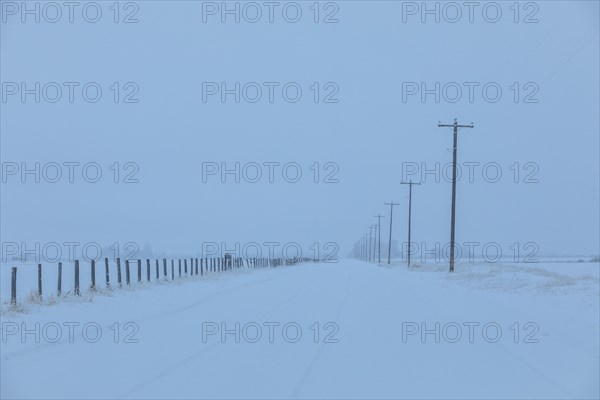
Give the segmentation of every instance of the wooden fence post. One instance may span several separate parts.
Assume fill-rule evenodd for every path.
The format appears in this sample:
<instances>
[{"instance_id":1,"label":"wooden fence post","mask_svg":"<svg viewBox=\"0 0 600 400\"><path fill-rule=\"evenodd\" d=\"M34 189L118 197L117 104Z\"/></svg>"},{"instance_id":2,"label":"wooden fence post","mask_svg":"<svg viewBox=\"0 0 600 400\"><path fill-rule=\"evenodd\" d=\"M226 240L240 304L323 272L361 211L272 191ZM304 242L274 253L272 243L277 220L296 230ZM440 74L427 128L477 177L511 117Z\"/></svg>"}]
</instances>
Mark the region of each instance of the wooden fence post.
<instances>
[{"instance_id":1,"label":"wooden fence post","mask_svg":"<svg viewBox=\"0 0 600 400\"><path fill-rule=\"evenodd\" d=\"M93 292L95 289L95 260L92 259L91 262L91 286L90 288Z\"/></svg>"},{"instance_id":2,"label":"wooden fence post","mask_svg":"<svg viewBox=\"0 0 600 400\"><path fill-rule=\"evenodd\" d=\"M57 295L60 296L61 296L62 276L62 262L58 262L58 270L57 289Z\"/></svg>"},{"instance_id":3,"label":"wooden fence post","mask_svg":"<svg viewBox=\"0 0 600 400\"><path fill-rule=\"evenodd\" d=\"M118 287L121 288L122 288L122 280L121 265L121 261L119 256L117 259L117 271Z\"/></svg>"},{"instance_id":4,"label":"wooden fence post","mask_svg":"<svg viewBox=\"0 0 600 400\"><path fill-rule=\"evenodd\" d=\"M12 305L16 305L16 293L17 273L17 269L16 267L12 267L11 276L11 303Z\"/></svg>"},{"instance_id":5,"label":"wooden fence post","mask_svg":"<svg viewBox=\"0 0 600 400\"><path fill-rule=\"evenodd\" d=\"M38 263L38 295L41 301L42 295L42 264L40 263Z\"/></svg>"},{"instance_id":6,"label":"wooden fence post","mask_svg":"<svg viewBox=\"0 0 600 400\"><path fill-rule=\"evenodd\" d=\"M109 288L110 286L109 266L109 262L107 256L105 259L105 273L106 287Z\"/></svg>"},{"instance_id":7,"label":"wooden fence post","mask_svg":"<svg viewBox=\"0 0 600 400\"><path fill-rule=\"evenodd\" d=\"M79 260L75 260L74 277L74 294L78 296L80 295L79 276Z\"/></svg>"},{"instance_id":8,"label":"wooden fence post","mask_svg":"<svg viewBox=\"0 0 600 400\"><path fill-rule=\"evenodd\" d=\"M126 285L130 286L130 268L129 259L127 259L125 260L126 274Z\"/></svg>"}]
</instances>

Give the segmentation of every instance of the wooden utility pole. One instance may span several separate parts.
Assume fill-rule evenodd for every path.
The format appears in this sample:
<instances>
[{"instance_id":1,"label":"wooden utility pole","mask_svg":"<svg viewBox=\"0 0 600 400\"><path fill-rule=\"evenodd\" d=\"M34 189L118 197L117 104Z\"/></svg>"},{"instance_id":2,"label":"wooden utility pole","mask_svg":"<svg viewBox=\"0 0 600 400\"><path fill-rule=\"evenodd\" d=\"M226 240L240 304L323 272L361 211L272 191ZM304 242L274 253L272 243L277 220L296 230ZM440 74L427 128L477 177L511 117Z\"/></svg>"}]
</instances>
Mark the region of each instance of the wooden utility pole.
<instances>
[{"instance_id":1,"label":"wooden utility pole","mask_svg":"<svg viewBox=\"0 0 600 400\"><path fill-rule=\"evenodd\" d=\"M378 229L378 262L381 263L381 218L385 216L380 215L376 215L375 218L378 218L378 225L377 223Z\"/></svg>"},{"instance_id":2,"label":"wooden utility pole","mask_svg":"<svg viewBox=\"0 0 600 400\"><path fill-rule=\"evenodd\" d=\"M377 233L377 225L372 225L373 227L374 232L373 249L373 254L372 261L375 262L376 249Z\"/></svg>"},{"instance_id":3,"label":"wooden utility pole","mask_svg":"<svg viewBox=\"0 0 600 400\"><path fill-rule=\"evenodd\" d=\"M388 264L392 263L391 262L391 245L392 233L393 213L393 206L398 205L399 205L399 203L395 203L392 201L389 203L385 203L385 205L390 205L390 226L389 233L388 254Z\"/></svg>"},{"instance_id":4,"label":"wooden utility pole","mask_svg":"<svg viewBox=\"0 0 600 400\"><path fill-rule=\"evenodd\" d=\"M457 153L457 138L458 128L472 128L475 126L471 123L470 125L462 125L457 123L456 117L453 124L444 124L438 123L438 127L442 127L453 128L453 164L452 187L451 217L450 259L450 264L449 271L454 273L455 233L455 214L456 192L456 175Z\"/></svg>"},{"instance_id":5,"label":"wooden utility pole","mask_svg":"<svg viewBox=\"0 0 600 400\"><path fill-rule=\"evenodd\" d=\"M363 260L364 258L364 238L365 237L361 236L360 241L360 259Z\"/></svg>"},{"instance_id":6,"label":"wooden utility pole","mask_svg":"<svg viewBox=\"0 0 600 400\"><path fill-rule=\"evenodd\" d=\"M412 185L420 185L420 183L413 183L411 179L409 182L401 182L401 184L405 184L409 185L409 197L408 218L408 244L407 248L408 260L408 267L410 267L411 245L411 216L412 194Z\"/></svg>"},{"instance_id":7,"label":"wooden utility pole","mask_svg":"<svg viewBox=\"0 0 600 400\"><path fill-rule=\"evenodd\" d=\"M371 260L371 249L372 237L372 233L373 225L369 226L369 231L368 252L368 262L372 261Z\"/></svg>"}]
</instances>

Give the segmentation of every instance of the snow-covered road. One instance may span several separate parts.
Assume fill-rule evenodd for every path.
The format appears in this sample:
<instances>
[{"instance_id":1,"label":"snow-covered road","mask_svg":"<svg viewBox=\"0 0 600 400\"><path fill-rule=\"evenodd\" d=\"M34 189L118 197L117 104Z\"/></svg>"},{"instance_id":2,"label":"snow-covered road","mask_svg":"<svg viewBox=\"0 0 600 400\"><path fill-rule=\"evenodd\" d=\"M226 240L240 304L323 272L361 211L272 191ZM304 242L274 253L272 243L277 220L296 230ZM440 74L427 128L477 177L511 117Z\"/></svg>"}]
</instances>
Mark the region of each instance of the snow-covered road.
<instances>
[{"instance_id":1,"label":"snow-covered road","mask_svg":"<svg viewBox=\"0 0 600 400\"><path fill-rule=\"evenodd\" d=\"M599 398L599 308L597 263L573 264L568 274L520 266L470 267L468 271L459 268L451 277L441 265L409 271L403 266L389 268L350 260L334 264L302 264L297 266L228 273L134 290L123 290L112 295L95 295L92 302L63 301L54 305L30 306L30 313L2 313L1 398L419 398Z\"/></svg>"}]
</instances>

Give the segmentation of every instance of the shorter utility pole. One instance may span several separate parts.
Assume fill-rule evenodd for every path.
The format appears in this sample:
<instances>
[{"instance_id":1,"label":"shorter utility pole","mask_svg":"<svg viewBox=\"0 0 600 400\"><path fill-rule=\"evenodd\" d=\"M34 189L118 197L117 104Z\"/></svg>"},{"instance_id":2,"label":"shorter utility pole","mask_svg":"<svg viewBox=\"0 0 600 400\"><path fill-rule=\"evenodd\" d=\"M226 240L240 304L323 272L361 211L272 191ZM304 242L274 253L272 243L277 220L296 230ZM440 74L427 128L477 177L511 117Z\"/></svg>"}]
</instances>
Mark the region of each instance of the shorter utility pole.
<instances>
[{"instance_id":1,"label":"shorter utility pole","mask_svg":"<svg viewBox=\"0 0 600 400\"><path fill-rule=\"evenodd\" d=\"M359 240L360 245L359 243L358 253L358 257L361 261L362 259L362 235Z\"/></svg>"},{"instance_id":2,"label":"shorter utility pole","mask_svg":"<svg viewBox=\"0 0 600 400\"><path fill-rule=\"evenodd\" d=\"M369 226L369 231L368 252L368 262L372 261L371 260L371 252L372 234L372 226Z\"/></svg>"},{"instance_id":3,"label":"shorter utility pole","mask_svg":"<svg viewBox=\"0 0 600 400\"><path fill-rule=\"evenodd\" d=\"M384 216L380 215L376 215L375 218L378 218L378 225L377 223L378 231L378 262L381 263L381 218Z\"/></svg>"},{"instance_id":4,"label":"shorter utility pole","mask_svg":"<svg viewBox=\"0 0 600 400\"><path fill-rule=\"evenodd\" d=\"M377 232L377 225L372 225L374 233L373 248L373 255L372 259L374 263L375 261L376 250Z\"/></svg>"},{"instance_id":5,"label":"shorter utility pole","mask_svg":"<svg viewBox=\"0 0 600 400\"><path fill-rule=\"evenodd\" d=\"M364 243L363 238L361 235L360 242L360 249L359 254L361 261L364 257Z\"/></svg>"},{"instance_id":6,"label":"shorter utility pole","mask_svg":"<svg viewBox=\"0 0 600 400\"><path fill-rule=\"evenodd\" d=\"M391 245L392 233L393 213L393 206L398 205L399 205L399 203L395 203L392 201L389 203L385 203L385 205L389 205L390 207L390 226L389 233L388 254L388 264L392 263L391 262Z\"/></svg>"},{"instance_id":7,"label":"shorter utility pole","mask_svg":"<svg viewBox=\"0 0 600 400\"><path fill-rule=\"evenodd\" d=\"M408 267L410 267L411 245L411 216L412 194L412 185L420 185L420 183L413 183L411 179L409 182L401 182L401 184L405 184L409 185L409 197L408 218L408 244L407 248L408 260Z\"/></svg>"}]
</instances>

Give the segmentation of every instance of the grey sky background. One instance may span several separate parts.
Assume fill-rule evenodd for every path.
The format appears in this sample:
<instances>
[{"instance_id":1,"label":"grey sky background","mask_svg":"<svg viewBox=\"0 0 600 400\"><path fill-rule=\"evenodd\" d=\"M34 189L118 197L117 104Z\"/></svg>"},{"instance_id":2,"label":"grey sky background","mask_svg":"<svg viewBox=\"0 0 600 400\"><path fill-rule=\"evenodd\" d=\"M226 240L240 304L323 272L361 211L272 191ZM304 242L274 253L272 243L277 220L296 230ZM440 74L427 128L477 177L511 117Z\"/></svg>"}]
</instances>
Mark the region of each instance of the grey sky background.
<instances>
[{"instance_id":1,"label":"grey sky background","mask_svg":"<svg viewBox=\"0 0 600 400\"><path fill-rule=\"evenodd\" d=\"M458 183L457 242L537 243L543 255L596 255L599 249L599 10L597 1L538 1L537 23L514 23L510 2L500 2L504 14L498 23L489 23L476 11L473 24L465 14L458 23L420 21L419 14L402 21L402 1L339 1L338 24L313 23L309 2L299 2L304 12L300 23L286 23L277 12L274 23L221 23L215 15L202 22L202 2L139 1L138 24L114 23L108 7L112 2L102 3L103 19L95 24L87 23L76 13L76 23L21 23L19 16L5 15L1 27L1 82L98 82L104 90L102 100L93 104L83 101L79 91L73 104L64 99L54 104L11 96L0 104L1 162L98 162L103 168L103 178L96 184L87 183L78 175L75 183L21 182L19 176L10 176L2 183L0 232L3 242L93 241L108 245L114 242L150 243L155 251L187 253L199 251L203 242L337 242L344 257L379 213L390 216L383 203L393 200L401 204L394 211L394 239L406 242L407 187L400 185L404 163L446 164L452 161L452 130L436 128L438 121L476 124L459 132L458 162L499 163L503 175L498 183L485 182L478 167L473 184L463 179ZM432 243L449 241L451 183L431 176L413 192L413 241ZM286 103L277 91L275 103L222 102L215 96L202 102L202 82L299 82L304 96L296 103ZM293 184L276 175L275 182L235 183L230 176L225 184L215 175L202 182L202 163L297 162L302 166L302 181ZM435 101L432 94L423 103L418 94L403 101L403 82L426 82L431 89L436 82L481 82L471 103L465 90L459 102ZM136 82L138 104L113 103L109 86L114 82ZM137 184L112 183L111 163L136 162L139 168ZM313 103L309 85L336 82L338 103ZM337 183L313 183L311 164L337 163ZM504 90L497 103L484 101L480 87L494 81ZM523 103L526 82L538 84L537 103ZM523 183L526 162L536 164L538 183ZM517 81L522 88L516 104L510 86ZM517 184L510 166L518 161L521 173ZM381 229L387 233L387 217Z\"/></svg>"}]
</instances>

